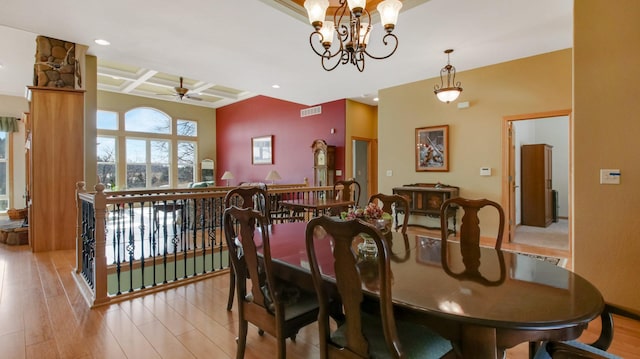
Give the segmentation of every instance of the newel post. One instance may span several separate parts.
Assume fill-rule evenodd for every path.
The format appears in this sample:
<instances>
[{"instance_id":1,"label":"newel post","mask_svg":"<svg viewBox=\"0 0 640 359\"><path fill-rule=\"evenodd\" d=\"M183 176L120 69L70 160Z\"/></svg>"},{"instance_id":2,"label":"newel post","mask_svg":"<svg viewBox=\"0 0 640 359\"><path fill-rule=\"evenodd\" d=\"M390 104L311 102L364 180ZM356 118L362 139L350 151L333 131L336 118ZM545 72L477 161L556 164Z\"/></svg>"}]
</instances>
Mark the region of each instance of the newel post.
<instances>
[{"instance_id":1,"label":"newel post","mask_svg":"<svg viewBox=\"0 0 640 359\"><path fill-rule=\"evenodd\" d=\"M80 181L76 183L76 208L77 212L76 225L76 260L75 271L78 275L82 270L82 264L83 232L83 228L82 199L80 199L80 193L86 193L85 183L84 181Z\"/></svg>"},{"instance_id":2,"label":"newel post","mask_svg":"<svg viewBox=\"0 0 640 359\"><path fill-rule=\"evenodd\" d=\"M95 232L95 256L94 260L95 266L94 274L95 292L94 306L109 301L107 293L107 273L106 246L106 203L105 184L99 183L94 187L96 191L94 198Z\"/></svg>"}]
</instances>

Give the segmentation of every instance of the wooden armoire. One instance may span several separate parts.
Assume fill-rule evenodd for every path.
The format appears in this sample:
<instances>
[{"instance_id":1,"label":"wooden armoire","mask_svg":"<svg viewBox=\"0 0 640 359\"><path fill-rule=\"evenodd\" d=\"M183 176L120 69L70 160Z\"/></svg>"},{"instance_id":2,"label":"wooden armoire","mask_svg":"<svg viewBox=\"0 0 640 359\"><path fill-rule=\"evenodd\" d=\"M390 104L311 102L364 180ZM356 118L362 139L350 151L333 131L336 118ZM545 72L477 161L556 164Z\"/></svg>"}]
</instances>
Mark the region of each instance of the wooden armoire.
<instances>
[{"instance_id":1,"label":"wooden armoire","mask_svg":"<svg viewBox=\"0 0 640 359\"><path fill-rule=\"evenodd\" d=\"M84 179L84 90L64 89L41 87L29 87L30 95L30 113L26 116L27 146L27 187L29 199L28 209L29 243L34 252L68 249L74 249L76 241L77 216L76 205L76 183Z\"/></svg>"},{"instance_id":2,"label":"wooden armoire","mask_svg":"<svg viewBox=\"0 0 640 359\"><path fill-rule=\"evenodd\" d=\"M530 226L547 227L552 223L553 217L552 182L552 146L545 144L532 144L530 145L522 145L521 150L521 224Z\"/></svg>"}]
</instances>

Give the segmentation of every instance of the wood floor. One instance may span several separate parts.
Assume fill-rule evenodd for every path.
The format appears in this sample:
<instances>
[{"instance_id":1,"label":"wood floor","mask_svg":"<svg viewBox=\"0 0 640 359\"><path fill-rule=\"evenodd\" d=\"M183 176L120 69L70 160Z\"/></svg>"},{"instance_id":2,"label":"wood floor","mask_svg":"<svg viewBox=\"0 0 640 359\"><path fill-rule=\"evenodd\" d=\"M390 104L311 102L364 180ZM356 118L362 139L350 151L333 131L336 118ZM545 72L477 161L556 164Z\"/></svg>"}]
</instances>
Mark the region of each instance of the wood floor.
<instances>
[{"instance_id":1,"label":"wood floor","mask_svg":"<svg viewBox=\"0 0 640 359\"><path fill-rule=\"evenodd\" d=\"M228 275L223 275L90 311L78 291L70 273L75 266L73 251L61 251L32 254L27 246L8 246L0 243L0 358L14 359L27 358L41 359L60 358L212 358L220 359L234 358L236 349L237 311L227 312ZM616 321L616 335L621 341L615 343L612 351L626 358L640 358L640 325L622 321ZM317 325L310 325L299 334L295 343L288 340L287 358L319 358ZM252 326L245 358L275 358L275 340L267 335L260 337ZM507 358L527 358L527 344L508 350ZM589 332L595 332L596 325L590 327ZM543 255L558 255L552 251Z\"/></svg>"}]
</instances>

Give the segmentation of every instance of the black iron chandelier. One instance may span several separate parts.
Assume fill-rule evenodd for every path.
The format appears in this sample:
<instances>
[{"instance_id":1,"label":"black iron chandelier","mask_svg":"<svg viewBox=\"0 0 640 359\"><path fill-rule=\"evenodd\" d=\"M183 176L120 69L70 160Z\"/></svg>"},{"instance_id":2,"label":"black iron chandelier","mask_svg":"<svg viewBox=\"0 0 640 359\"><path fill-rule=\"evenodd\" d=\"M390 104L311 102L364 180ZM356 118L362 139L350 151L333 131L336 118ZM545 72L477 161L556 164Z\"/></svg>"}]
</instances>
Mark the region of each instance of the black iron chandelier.
<instances>
[{"instance_id":1,"label":"black iron chandelier","mask_svg":"<svg viewBox=\"0 0 640 359\"><path fill-rule=\"evenodd\" d=\"M382 39L383 44L390 47L391 51L387 55L377 56L370 54L367 49L372 27L370 14L366 9L366 0L339 0L339 6L333 16L333 21L325 21L326 13L329 6L329 0L306 0L303 5L307 10L310 23L315 29L310 36L310 45L314 52L321 57L322 66L327 72L336 69L338 65L352 63L361 73L365 67L365 56L374 59L386 59L395 53L398 45L398 39L392 32L395 26L402 3L398 0L384 0L378 4L377 10L380 15L381 22L386 32ZM340 45L331 47L335 43ZM334 41L337 36L338 42Z\"/></svg>"},{"instance_id":2,"label":"black iron chandelier","mask_svg":"<svg viewBox=\"0 0 640 359\"><path fill-rule=\"evenodd\" d=\"M448 104L449 103L456 100L462 91L461 83L455 81L456 71L454 66L450 65L450 54L455 50L451 49L448 49L443 52L447 55L447 64L440 71L441 85L436 84L434 87L434 92L439 100ZM446 86L445 83L445 76L446 78Z\"/></svg>"}]
</instances>

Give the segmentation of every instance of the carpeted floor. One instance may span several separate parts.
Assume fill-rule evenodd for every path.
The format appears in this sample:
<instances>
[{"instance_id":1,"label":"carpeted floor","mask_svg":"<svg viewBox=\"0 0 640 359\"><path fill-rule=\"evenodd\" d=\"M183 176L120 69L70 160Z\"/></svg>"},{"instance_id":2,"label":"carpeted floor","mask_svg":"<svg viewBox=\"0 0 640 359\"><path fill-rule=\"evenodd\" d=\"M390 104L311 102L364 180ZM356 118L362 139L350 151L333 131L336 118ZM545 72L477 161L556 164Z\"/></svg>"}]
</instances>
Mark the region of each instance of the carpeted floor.
<instances>
[{"instance_id":1,"label":"carpeted floor","mask_svg":"<svg viewBox=\"0 0 640 359\"><path fill-rule=\"evenodd\" d=\"M541 227L527 226L519 225L516 229L515 237L512 242L516 243L558 249L567 250L569 249L568 240L568 221L565 219L561 219L557 222L553 223L549 226L545 228Z\"/></svg>"}]
</instances>

